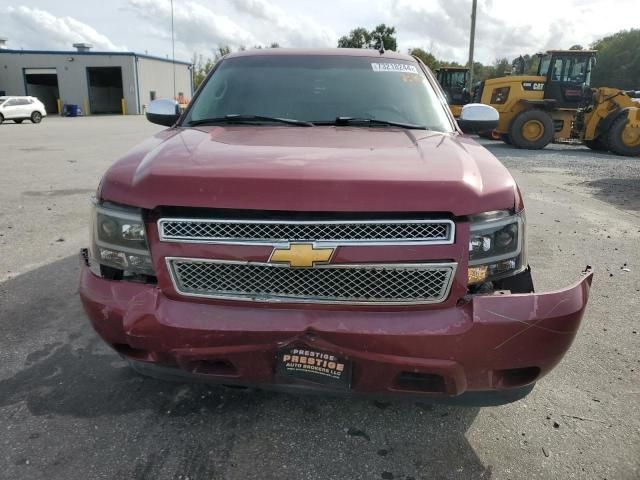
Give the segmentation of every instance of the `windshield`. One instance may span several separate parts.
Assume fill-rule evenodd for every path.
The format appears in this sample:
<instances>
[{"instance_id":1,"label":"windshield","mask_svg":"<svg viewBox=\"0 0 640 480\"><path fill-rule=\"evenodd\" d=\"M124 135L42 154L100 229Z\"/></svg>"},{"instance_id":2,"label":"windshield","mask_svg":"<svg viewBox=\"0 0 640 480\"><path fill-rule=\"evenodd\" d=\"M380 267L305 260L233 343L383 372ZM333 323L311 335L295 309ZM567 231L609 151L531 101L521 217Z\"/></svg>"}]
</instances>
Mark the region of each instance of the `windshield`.
<instances>
[{"instance_id":1,"label":"windshield","mask_svg":"<svg viewBox=\"0 0 640 480\"><path fill-rule=\"evenodd\" d=\"M441 84L444 87L454 87L462 88L466 86L466 71L446 71L441 74L442 79Z\"/></svg>"},{"instance_id":2,"label":"windshield","mask_svg":"<svg viewBox=\"0 0 640 480\"><path fill-rule=\"evenodd\" d=\"M538 76L546 76L549 69L550 64L551 60L551 56L547 54L548 55L541 56L538 68Z\"/></svg>"},{"instance_id":3,"label":"windshield","mask_svg":"<svg viewBox=\"0 0 640 480\"><path fill-rule=\"evenodd\" d=\"M305 55L259 55L224 59L201 91L185 119L185 123L230 115L255 115L300 120L317 123L334 122L337 117L363 118L418 125L437 131L452 131L453 127L437 95L417 63L410 61L370 57Z\"/></svg>"}]
</instances>

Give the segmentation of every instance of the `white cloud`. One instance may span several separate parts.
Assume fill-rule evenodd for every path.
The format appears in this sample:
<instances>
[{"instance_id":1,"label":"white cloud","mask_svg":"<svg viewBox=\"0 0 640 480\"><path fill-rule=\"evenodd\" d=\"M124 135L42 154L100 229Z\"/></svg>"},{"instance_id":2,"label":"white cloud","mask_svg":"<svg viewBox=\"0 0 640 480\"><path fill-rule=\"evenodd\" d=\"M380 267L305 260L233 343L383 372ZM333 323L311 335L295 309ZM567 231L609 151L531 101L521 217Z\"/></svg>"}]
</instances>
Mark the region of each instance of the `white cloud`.
<instances>
[{"instance_id":1,"label":"white cloud","mask_svg":"<svg viewBox=\"0 0 640 480\"><path fill-rule=\"evenodd\" d=\"M260 35L260 40L265 43L276 42L285 47L312 47L319 48L336 46L338 36L334 31L312 18L292 13L281 8L266 0L230 0L235 9L239 12L259 22L256 27Z\"/></svg>"},{"instance_id":2,"label":"white cloud","mask_svg":"<svg viewBox=\"0 0 640 480\"><path fill-rule=\"evenodd\" d=\"M186 0L175 4L174 17L175 36L179 56L190 56L194 51L210 56L218 47L229 46L233 49L258 45L265 46L276 41L281 47L324 47L335 46L338 37L332 30L317 23L305 15L293 14L265 0L236 0L218 1L215 9L196 0ZM128 10L141 20L146 34L166 42L170 39L171 8L169 0L128 0Z\"/></svg>"},{"instance_id":3,"label":"white cloud","mask_svg":"<svg viewBox=\"0 0 640 480\"><path fill-rule=\"evenodd\" d=\"M175 6L174 15L174 22L176 42L181 44L187 52L199 51L210 52L219 46L226 45L236 47L253 43L257 41L252 33L239 25L226 15L219 14L195 1L188 0L181 2ZM171 16L171 9L169 0L128 0L128 7L137 16L145 21L144 26L149 34L165 39L170 39Z\"/></svg>"},{"instance_id":4,"label":"white cloud","mask_svg":"<svg viewBox=\"0 0 640 480\"><path fill-rule=\"evenodd\" d=\"M334 47L338 38L358 26L372 28L381 23L396 27L399 50L404 52L413 47L425 48L441 59L466 62L468 51L471 0L175 0L176 58L188 60L194 52L211 56L219 46L228 45L234 49L277 42L284 47ZM0 0L0 4L12 3L14 7L0 7L0 35L8 37L10 48L70 49L73 42L83 41L94 43L96 50L122 50L125 44L133 50L163 56L171 53L171 13L169 0L57 0ZM587 46L597 39L625 28L637 28L637 16L626 14L610 16L603 22L603 13L611 10L611 0L536 0L535 8L525 8L522 2L510 0L479 0L476 42L476 59L488 64L501 57L513 58L521 54L532 53L549 48L567 48L575 43ZM633 12L638 0L615 0L617 12Z\"/></svg>"},{"instance_id":5,"label":"white cloud","mask_svg":"<svg viewBox=\"0 0 640 480\"><path fill-rule=\"evenodd\" d=\"M466 0L438 0L437 2L419 3L407 0L393 0L391 10L392 14L391 23L396 25L399 35L400 44L404 46L425 48L433 52L438 58L455 60L463 64L467 60L470 31L470 2ZM488 63L499 57L513 57L541 48L537 43L540 39L530 36L530 27L526 25L516 27L510 24L501 16L494 13L491 8L492 2L479 2L477 16L475 50L475 58Z\"/></svg>"},{"instance_id":6,"label":"white cloud","mask_svg":"<svg viewBox=\"0 0 640 480\"><path fill-rule=\"evenodd\" d=\"M38 8L32 8L24 6L8 7L7 13L16 29L6 33L10 38L12 44L25 48L38 49L53 49L72 50L72 43L84 42L91 43L96 50L117 51L126 50L126 46L116 45L107 37L89 25L69 16L57 17L46 11Z\"/></svg>"},{"instance_id":7,"label":"white cloud","mask_svg":"<svg viewBox=\"0 0 640 480\"><path fill-rule=\"evenodd\" d=\"M597 39L625 28L637 28L637 20L632 15L612 17L603 22L602 12L611 11L610 0L573 0L569 3L556 0L537 0L534 6L511 0L480 0L478 4L475 46L475 58L486 64L503 57L514 58L521 54L530 54L549 49L568 48L575 44L587 46ZM470 28L471 0L438 0L426 2L417 2L413 0L388 0L390 14L388 23L397 27L399 44L402 48L421 47L430 50L439 58L456 60L463 63L467 60ZM616 0L616 11L633 11L637 0Z\"/></svg>"}]
</instances>

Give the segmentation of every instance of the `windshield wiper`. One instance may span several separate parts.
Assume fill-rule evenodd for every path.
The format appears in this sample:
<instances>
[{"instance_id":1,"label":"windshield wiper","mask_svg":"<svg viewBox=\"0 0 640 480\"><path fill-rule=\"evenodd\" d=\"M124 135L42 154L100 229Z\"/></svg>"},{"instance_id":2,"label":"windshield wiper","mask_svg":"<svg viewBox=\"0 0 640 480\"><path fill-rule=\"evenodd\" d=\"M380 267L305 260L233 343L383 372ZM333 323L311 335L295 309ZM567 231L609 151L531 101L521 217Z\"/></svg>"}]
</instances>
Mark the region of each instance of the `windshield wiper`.
<instances>
[{"instance_id":1,"label":"windshield wiper","mask_svg":"<svg viewBox=\"0 0 640 480\"><path fill-rule=\"evenodd\" d=\"M193 120L187 123L190 126L205 125L209 124L228 123L242 123L271 122L280 123L297 126L311 127L315 125L307 121L292 119L258 115L238 114L229 114L224 116Z\"/></svg>"},{"instance_id":2,"label":"windshield wiper","mask_svg":"<svg viewBox=\"0 0 640 480\"><path fill-rule=\"evenodd\" d=\"M355 125L359 124L368 125L391 126L409 129L420 129L424 130L428 128L424 125L408 124L409 123L396 122L371 118L356 117L338 116L334 122L316 122L316 124L321 123L337 125Z\"/></svg>"}]
</instances>

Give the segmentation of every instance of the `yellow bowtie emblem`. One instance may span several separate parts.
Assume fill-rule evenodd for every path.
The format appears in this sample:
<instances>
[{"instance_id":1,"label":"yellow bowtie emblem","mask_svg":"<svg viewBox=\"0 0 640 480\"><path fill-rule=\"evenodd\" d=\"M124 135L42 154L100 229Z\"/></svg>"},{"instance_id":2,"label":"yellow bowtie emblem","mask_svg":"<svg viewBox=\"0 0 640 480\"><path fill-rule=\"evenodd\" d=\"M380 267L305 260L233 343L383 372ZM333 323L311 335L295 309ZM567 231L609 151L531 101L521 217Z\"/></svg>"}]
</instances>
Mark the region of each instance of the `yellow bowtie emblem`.
<instances>
[{"instance_id":1,"label":"yellow bowtie emblem","mask_svg":"<svg viewBox=\"0 0 640 480\"><path fill-rule=\"evenodd\" d=\"M311 244L295 243L286 248L274 248L270 260L273 263L288 263L290 267L312 267L319 263L328 263L334 252L334 248L326 247L316 248Z\"/></svg>"}]
</instances>

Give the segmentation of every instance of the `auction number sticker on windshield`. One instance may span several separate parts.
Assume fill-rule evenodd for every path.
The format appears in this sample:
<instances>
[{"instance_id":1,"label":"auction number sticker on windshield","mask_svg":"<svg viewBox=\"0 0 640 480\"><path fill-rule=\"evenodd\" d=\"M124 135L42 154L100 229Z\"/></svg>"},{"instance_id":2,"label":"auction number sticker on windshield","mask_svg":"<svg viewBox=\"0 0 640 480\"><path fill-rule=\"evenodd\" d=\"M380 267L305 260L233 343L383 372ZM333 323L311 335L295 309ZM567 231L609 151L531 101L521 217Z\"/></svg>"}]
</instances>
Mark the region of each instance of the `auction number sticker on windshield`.
<instances>
[{"instance_id":1,"label":"auction number sticker on windshield","mask_svg":"<svg viewBox=\"0 0 640 480\"><path fill-rule=\"evenodd\" d=\"M418 75L419 73L418 69L413 65L404 64L398 63L371 63L373 71L378 72L388 72L409 73Z\"/></svg>"}]
</instances>

